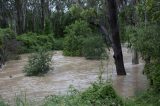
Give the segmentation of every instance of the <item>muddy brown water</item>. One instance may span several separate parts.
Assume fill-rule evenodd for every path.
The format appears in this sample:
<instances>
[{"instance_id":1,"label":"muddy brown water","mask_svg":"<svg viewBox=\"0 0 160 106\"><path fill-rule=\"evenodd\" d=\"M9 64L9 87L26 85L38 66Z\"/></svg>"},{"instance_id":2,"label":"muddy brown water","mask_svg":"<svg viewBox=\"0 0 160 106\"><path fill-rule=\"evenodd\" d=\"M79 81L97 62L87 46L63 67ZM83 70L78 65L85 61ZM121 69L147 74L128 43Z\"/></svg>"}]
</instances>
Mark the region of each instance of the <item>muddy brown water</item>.
<instances>
[{"instance_id":1,"label":"muddy brown water","mask_svg":"<svg viewBox=\"0 0 160 106\"><path fill-rule=\"evenodd\" d=\"M15 95L19 95L25 92L27 98L28 98L34 101L39 101L43 100L46 96L50 95L61 94L66 94L70 85L73 85L75 88L80 89L84 89L88 87L91 83L97 80L99 69L103 66L104 72L102 77L106 80L110 80L113 84L113 86L118 94L124 97L131 97L135 95L135 94L144 90L148 87L148 82L146 76L143 75L142 72L144 65L143 61L140 61L140 64L136 65L132 65L131 60L131 55L130 50L129 52L127 48L123 48L124 61L127 74L126 76L117 76L116 73L114 63L112 56L112 52L110 52L110 59L106 61L103 61L103 65L101 63L101 61L95 60L86 60L85 58L81 57L67 57L63 56L61 51L55 51L53 56L52 59L52 66L54 66L54 70L53 70L48 73L43 77L26 77L22 71L24 67L28 60L28 54L26 55L21 55L21 59L19 60L15 60L9 61L0 73L0 96L5 100L10 102L11 100L12 102L15 97Z\"/></svg>"}]
</instances>

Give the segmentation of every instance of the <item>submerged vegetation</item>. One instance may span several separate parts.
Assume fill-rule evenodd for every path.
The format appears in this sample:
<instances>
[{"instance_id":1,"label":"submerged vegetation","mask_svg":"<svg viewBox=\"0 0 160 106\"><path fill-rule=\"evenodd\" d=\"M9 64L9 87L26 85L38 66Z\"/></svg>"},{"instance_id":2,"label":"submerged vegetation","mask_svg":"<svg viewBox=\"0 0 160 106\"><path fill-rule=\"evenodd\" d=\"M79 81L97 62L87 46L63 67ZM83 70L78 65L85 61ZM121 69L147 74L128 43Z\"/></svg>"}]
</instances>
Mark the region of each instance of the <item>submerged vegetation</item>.
<instances>
[{"instance_id":1,"label":"submerged vegetation","mask_svg":"<svg viewBox=\"0 0 160 106\"><path fill-rule=\"evenodd\" d=\"M50 61L51 63L51 57L49 53L47 53L43 50L38 50L40 51L30 56L29 59L28 64L25 66L23 71L25 72L27 76L33 76L42 75L46 73L51 70Z\"/></svg>"},{"instance_id":2,"label":"submerged vegetation","mask_svg":"<svg viewBox=\"0 0 160 106\"><path fill-rule=\"evenodd\" d=\"M145 92L130 99L123 99L117 95L112 86L105 82L94 83L87 89L83 91L79 91L71 87L71 90L68 95L59 95L47 97L42 105L45 106L160 106L160 39L160 4L159 0L0 0L0 69L9 59L18 59L17 55L25 53L34 53L29 58L28 64L24 68L23 72L28 76L37 76L45 74L51 69L51 57L48 51L61 50L65 56L82 56L88 59L95 59L100 60L108 58L108 53L106 48L112 48L114 53L113 57L114 57L117 75L127 75L124 66L121 42L128 44L128 47L134 51L135 59L142 57L145 63L144 72L150 82L150 88ZM26 102L26 98L17 98L14 105L19 106L29 106L29 102ZM1 100L0 101L0 106L9 106Z\"/></svg>"}]
</instances>

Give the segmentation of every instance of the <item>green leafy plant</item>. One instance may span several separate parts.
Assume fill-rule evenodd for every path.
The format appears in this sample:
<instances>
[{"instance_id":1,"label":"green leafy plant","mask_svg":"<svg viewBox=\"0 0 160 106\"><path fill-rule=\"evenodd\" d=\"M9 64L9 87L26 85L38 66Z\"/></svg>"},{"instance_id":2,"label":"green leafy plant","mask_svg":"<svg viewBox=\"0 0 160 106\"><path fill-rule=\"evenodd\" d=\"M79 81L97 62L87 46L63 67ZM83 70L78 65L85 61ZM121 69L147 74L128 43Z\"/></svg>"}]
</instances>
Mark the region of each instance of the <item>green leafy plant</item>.
<instances>
[{"instance_id":1,"label":"green leafy plant","mask_svg":"<svg viewBox=\"0 0 160 106\"><path fill-rule=\"evenodd\" d=\"M40 49L38 48L44 48L50 50L52 50L54 45L54 38L52 34L44 35L40 35L35 33L29 32L24 34L23 34L19 36L17 36L17 40L23 43L22 49L22 53L25 52L34 52L38 50Z\"/></svg>"},{"instance_id":2,"label":"green leafy plant","mask_svg":"<svg viewBox=\"0 0 160 106\"><path fill-rule=\"evenodd\" d=\"M91 36L92 34L92 32L90 28L89 27L88 23L86 21L78 20L80 21L75 21L75 23L68 26L67 26L65 30L66 34L65 36L66 36L64 40L64 49L63 51L64 55L71 56L82 56L82 52L83 40L85 38L88 36Z\"/></svg>"},{"instance_id":3,"label":"green leafy plant","mask_svg":"<svg viewBox=\"0 0 160 106\"><path fill-rule=\"evenodd\" d=\"M20 41L19 43L16 39L16 34L10 29L0 29L0 59L1 63L2 63L4 64L7 60L12 59L16 59L18 56L17 55L19 51L20 45L21 47Z\"/></svg>"},{"instance_id":4,"label":"green leafy plant","mask_svg":"<svg viewBox=\"0 0 160 106\"><path fill-rule=\"evenodd\" d=\"M160 64L158 63L153 62L153 63L146 64L144 70L145 73L150 81L151 85L154 89L154 90L159 92L160 90Z\"/></svg>"},{"instance_id":5,"label":"green leafy plant","mask_svg":"<svg viewBox=\"0 0 160 106\"><path fill-rule=\"evenodd\" d=\"M6 104L6 102L5 104L3 100L0 100L0 106L10 106Z\"/></svg>"},{"instance_id":6,"label":"green leafy plant","mask_svg":"<svg viewBox=\"0 0 160 106\"><path fill-rule=\"evenodd\" d=\"M101 59L108 56L107 55L107 54L105 50L105 45L101 37L97 36L93 36L95 37L89 37L85 39L84 38L83 49L83 56L87 57L85 58L88 59Z\"/></svg>"},{"instance_id":7,"label":"green leafy plant","mask_svg":"<svg viewBox=\"0 0 160 106\"><path fill-rule=\"evenodd\" d=\"M71 88L70 92L72 92L68 95L51 96L50 96L47 98L45 104L42 106L62 106L60 105L67 106L123 106L123 102L121 98L117 95L111 85L107 83L93 83L89 88L84 91L81 92L77 90L72 87Z\"/></svg>"},{"instance_id":8,"label":"green leafy plant","mask_svg":"<svg viewBox=\"0 0 160 106\"><path fill-rule=\"evenodd\" d=\"M54 39L54 45L53 46L54 50L63 50L63 44L64 38L56 38L58 39Z\"/></svg>"},{"instance_id":9,"label":"green leafy plant","mask_svg":"<svg viewBox=\"0 0 160 106\"><path fill-rule=\"evenodd\" d=\"M45 74L50 70L51 70L50 64L51 60L51 58L48 52L47 54L44 50L40 50L39 52L34 54L29 57L29 59L28 63L25 67L23 71L25 72L27 76L36 76Z\"/></svg>"},{"instance_id":10,"label":"green leafy plant","mask_svg":"<svg viewBox=\"0 0 160 106\"><path fill-rule=\"evenodd\" d=\"M142 25L134 27L127 27L126 31L126 35L127 34L129 35L130 43L134 49L135 49L139 52L140 52L142 57L145 59L146 57L150 57L154 59L158 60L160 56L159 51L160 53L160 46L159 48L160 40L160 35L159 37L160 31L157 29L159 28L158 25L150 25L145 27L142 23Z\"/></svg>"}]
</instances>

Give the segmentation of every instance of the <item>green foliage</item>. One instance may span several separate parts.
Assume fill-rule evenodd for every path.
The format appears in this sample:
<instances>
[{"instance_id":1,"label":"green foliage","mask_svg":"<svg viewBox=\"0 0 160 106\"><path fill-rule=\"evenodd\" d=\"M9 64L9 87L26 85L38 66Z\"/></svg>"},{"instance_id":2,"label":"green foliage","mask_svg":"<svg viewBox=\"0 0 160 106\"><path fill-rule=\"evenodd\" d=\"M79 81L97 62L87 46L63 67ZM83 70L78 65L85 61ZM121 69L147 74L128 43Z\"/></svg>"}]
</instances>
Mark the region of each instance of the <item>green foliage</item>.
<instances>
[{"instance_id":1,"label":"green foliage","mask_svg":"<svg viewBox=\"0 0 160 106\"><path fill-rule=\"evenodd\" d=\"M160 10L159 12L160 8L160 2L157 0L146 0L142 1L136 6L137 12L142 22L143 21L144 21L146 17L148 19L146 20L152 23L158 23L156 22L160 23Z\"/></svg>"},{"instance_id":2,"label":"green foliage","mask_svg":"<svg viewBox=\"0 0 160 106\"><path fill-rule=\"evenodd\" d=\"M55 50L63 50L63 44L64 38L57 38L59 39L54 39L54 47L53 45L54 49Z\"/></svg>"},{"instance_id":3,"label":"green foliage","mask_svg":"<svg viewBox=\"0 0 160 106\"><path fill-rule=\"evenodd\" d=\"M125 27L130 25L134 26L135 25L137 21L135 16L136 12L135 14L135 8L131 5L127 5L129 6L125 6L123 10L122 8L122 10L119 14L119 20L120 30L120 34L121 42L126 43L124 42L128 42L129 39L128 34L129 34L131 33L127 33L125 32L129 30Z\"/></svg>"},{"instance_id":4,"label":"green foliage","mask_svg":"<svg viewBox=\"0 0 160 106\"><path fill-rule=\"evenodd\" d=\"M39 48L44 48L50 50L52 50L54 45L54 39L52 34L44 35L40 35L35 33L29 32L30 33L26 33L22 35L18 36L17 35L17 40L22 42L23 44L23 49L22 47L23 51L21 52L31 52L39 50Z\"/></svg>"},{"instance_id":5,"label":"green foliage","mask_svg":"<svg viewBox=\"0 0 160 106\"><path fill-rule=\"evenodd\" d=\"M84 40L83 47L83 56L84 56L88 59L101 59L105 57L107 57L107 55L105 49L105 45L101 37L97 36L93 37L89 37Z\"/></svg>"},{"instance_id":6,"label":"green foliage","mask_svg":"<svg viewBox=\"0 0 160 106\"><path fill-rule=\"evenodd\" d=\"M39 52L30 56L29 59L28 63L25 67L23 71L25 72L27 76L35 76L42 75L46 73L51 69L50 66L51 58L48 52L47 54L44 50L40 50Z\"/></svg>"},{"instance_id":7,"label":"green foliage","mask_svg":"<svg viewBox=\"0 0 160 106\"><path fill-rule=\"evenodd\" d=\"M51 23L49 19L46 19L45 21L44 34L50 34L51 32L51 24L49 23Z\"/></svg>"},{"instance_id":8,"label":"green foliage","mask_svg":"<svg viewBox=\"0 0 160 106\"><path fill-rule=\"evenodd\" d=\"M159 106L160 104L160 94L152 90L148 90L138 95L134 98L135 99L131 101L130 104L132 103L132 105L129 106L131 106ZM128 106L130 105L128 104L125 106Z\"/></svg>"},{"instance_id":9,"label":"green foliage","mask_svg":"<svg viewBox=\"0 0 160 106\"><path fill-rule=\"evenodd\" d=\"M142 92L134 97L133 98L125 99L124 102L124 106L159 106L160 104L160 94L156 92L155 92L152 90L148 90L143 92Z\"/></svg>"},{"instance_id":10,"label":"green foliage","mask_svg":"<svg viewBox=\"0 0 160 106\"><path fill-rule=\"evenodd\" d=\"M82 47L83 43L81 42L83 42L83 38L79 36L77 36L77 37L73 35L68 35L70 36L66 36L64 40L64 45L63 54L66 56L82 56Z\"/></svg>"},{"instance_id":11,"label":"green foliage","mask_svg":"<svg viewBox=\"0 0 160 106\"><path fill-rule=\"evenodd\" d=\"M65 31L66 35L65 36L71 35L78 36L86 37L92 34L92 30L90 29L89 25L86 21L82 20L77 20L79 21L74 21L76 22L66 27Z\"/></svg>"},{"instance_id":12,"label":"green foliage","mask_svg":"<svg viewBox=\"0 0 160 106\"><path fill-rule=\"evenodd\" d=\"M81 18L87 20L88 22L92 20L90 19L96 19L97 14L95 9L94 8L90 8L88 9L83 9L81 13L80 12L80 16L83 17Z\"/></svg>"},{"instance_id":13,"label":"green foliage","mask_svg":"<svg viewBox=\"0 0 160 106\"><path fill-rule=\"evenodd\" d=\"M82 54L83 39L88 36L91 36L92 34L92 32L90 28L89 27L88 23L86 21L78 20L80 21L75 21L75 23L68 26L67 26L65 30L66 34L65 36L66 36L64 40L64 49L63 51L64 55L71 56L81 56Z\"/></svg>"},{"instance_id":14,"label":"green foliage","mask_svg":"<svg viewBox=\"0 0 160 106\"><path fill-rule=\"evenodd\" d=\"M151 83L151 84L155 91L156 91L160 92L160 64L158 63L148 63L150 64L146 64L144 70L144 71Z\"/></svg>"},{"instance_id":15,"label":"green foliage","mask_svg":"<svg viewBox=\"0 0 160 106\"><path fill-rule=\"evenodd\" d=\"M1 63L3 63L4 65L5 61L6 61L10 59L16 59L17 57L17 53L19 52L20 44L16 39L16 34L10 29L0 29L0 59Z\"/></svg>"},{"instance_id":16,"label":"green foliage","mask_svg":"<svg viewBox=\"0 0 160 106\"><path fill-rule=\"evenodd\" d=\"M44 105L45 106L62 106L60 105L67 106L123 106L123 104L122 99L118 97L111 85L107 83L100 83L102 84L97 83L93 83L89 88L82 92L80 92L72 87L71 86L70 90L71 88L70 93L69 95L56 96L52 96L48 97Z\"/></svg>"},{"instance_id":17,"label":"green foliage","mask_svg":"<svg viewBox=\"0 0 160 106\"><path fill-rule=\"evenodd\" d=\"M15 105L13 106L35 106L34 102L36 102L32 100L32 101L28 99L27 100L27 96L25 92L21 92L20 94L16 95L14 99L14 103Z\"/></svg>"},{"instance_id":18,"label":"green foliage","mask_svg":"<svg viewBox=\"0 0 160 106\"><path fill-rule=\"evenodd\" d=\"M158 30L159 26L157 25L147 25L146 27L143 25L139 25L141 26L131 27L127 27L126 32L126 34L128 34L130 40L130 44L131 43L133 48L134 48L141 53L142 57L144 57L144 60L146 57L150 57L154 59L158 60L160 56L159 51L160 53L160 35L159 37L160 31Z\"/></svg>"},{"instance_id":19,"label":"green foliage","mask_svg":"<svg viewBox=\"0 0 160 106\"><path fill-rule=\"evenodd\" d=\"M1 49L3 45L4 47L5 42L6 44L5 40L10 40L15 39L15 34L12 30L8 29L0 29L0 47Z\"/></svg>"},{"instance_id":20,"label":"green foliage","mask_svg":"<svg viewBox=\"0 0 160 106\"><path fill-rule=\"evenodd\" d=\"M0 106L10 106L8 105L1 100L0 101Z\"/></svg>"},{"instance_id":21,"label":"green foliage","mask_svg":"<svg viewBox=\"0 0 160 106\"><path fill-rule=\"evenodd\" d=\"M69 12L74 20L76 20L80 19L81 15L80 14L81 11L83 11L83 7L82 9L79 5L73 5L69 8Z\"/></svg>"}]
</instances>

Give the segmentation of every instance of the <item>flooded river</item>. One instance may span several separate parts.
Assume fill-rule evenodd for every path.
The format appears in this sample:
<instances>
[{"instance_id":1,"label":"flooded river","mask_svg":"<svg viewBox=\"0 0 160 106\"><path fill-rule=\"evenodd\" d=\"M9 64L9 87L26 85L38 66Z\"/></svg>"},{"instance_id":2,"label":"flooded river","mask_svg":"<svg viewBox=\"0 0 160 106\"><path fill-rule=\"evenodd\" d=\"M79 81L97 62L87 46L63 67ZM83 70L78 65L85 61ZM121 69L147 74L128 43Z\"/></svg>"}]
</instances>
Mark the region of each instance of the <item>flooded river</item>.
<instances>
[{"instance_id":1,"label":"flooded river","mask_svg":"<svg viewBox=\"0 0 160 106\"><path fill-rule=\"evenodd\" d=\"M1 97L7 101L12 101L15 96L20 94L25 91L27 97L36 101L39 101L45 98L45 96L57 94L63 94L67 92L69 86L72 85L76 88L79 89L84 89L88 87L92 82L96 81L98 76L99 70L99 68L103 66L104 69L104 71L103 78L107 80L111 80L115 89L119 95L123 96L124 97L131 97L135 95L137 93L146 89L148 84L147 81L146 77L142 74L142 72L144 65L142 61L140 61L140 64L136 65L132 65L131 60L131 53L125 48L123 48L124 61L127 74L127 76L117 76L116 73L113 59L112 58L112 51L110 54L110 58L108 61L104 61L102 66L101 62L97 60L86 60L85 58L81 57L65 57L63 56L61 51L55 51L55 52L52 58L52 66L54 66L54 70L50 72L43 77L26 77L22 71L28 59L28 55L21 55L21 59L17 60L9 61L0 73L0 93Z\"/></svg>"}]
</instances>

